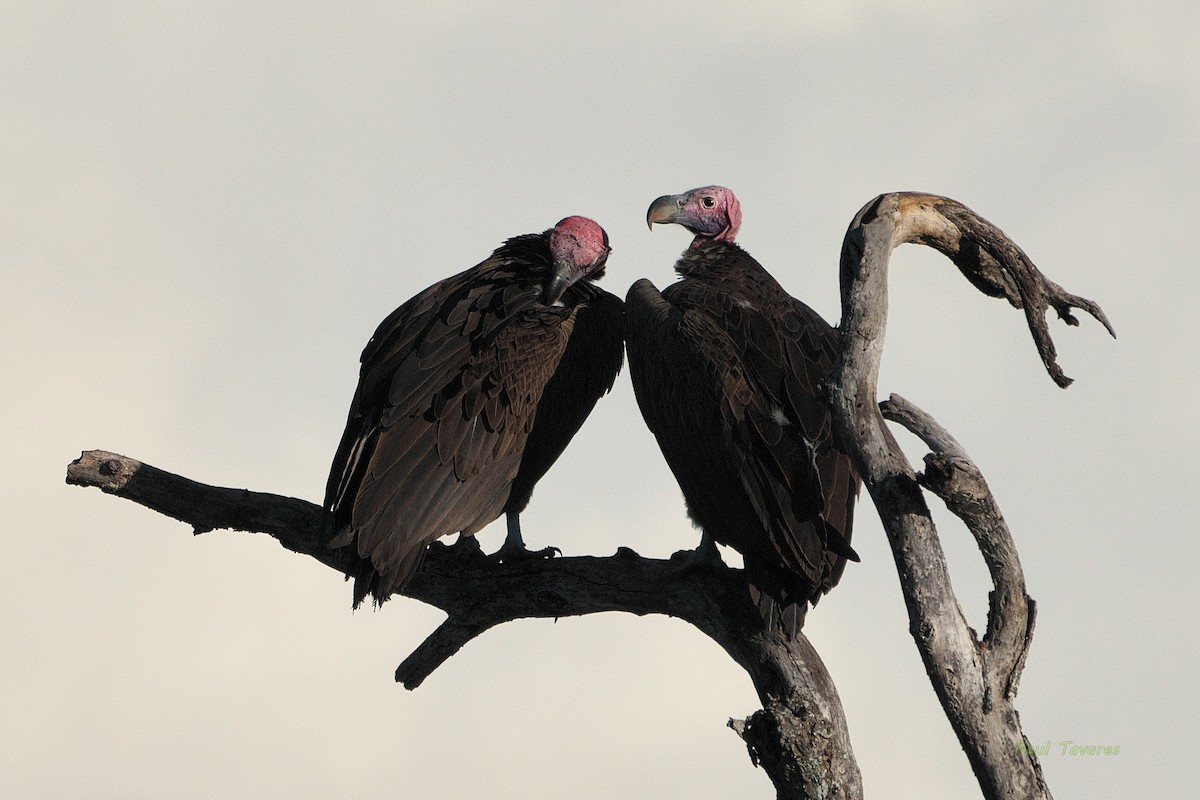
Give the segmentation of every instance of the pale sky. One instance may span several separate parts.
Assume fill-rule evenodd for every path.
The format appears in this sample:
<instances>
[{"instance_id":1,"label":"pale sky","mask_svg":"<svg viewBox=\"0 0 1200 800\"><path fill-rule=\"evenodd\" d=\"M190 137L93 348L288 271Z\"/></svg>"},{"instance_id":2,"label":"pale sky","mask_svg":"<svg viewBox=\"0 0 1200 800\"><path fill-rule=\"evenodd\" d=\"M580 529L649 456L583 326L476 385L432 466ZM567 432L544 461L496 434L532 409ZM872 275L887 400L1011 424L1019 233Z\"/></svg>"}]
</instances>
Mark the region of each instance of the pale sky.
<instances>
[{"instance_id":1,"label":"pale sky","mask_svg":"<svg viewBox=\"0 0 1200 800\"><path fill-rule=\"evenodd\" d=\"M640 276L664 286L688 237L681 229L645 230L644 211L655 196L719 182L738 192L746 219L739 239L790 291L837 320L837 252L850 217L880 191L917 190L953 196L1006 230L1053 281L1104 306L1120 339L1086 318L1078 329L1052 324L1063 368L1077 383L1063 392L1044 373L1019 311L975 293L941 255L911 246L896 253L882 393L900 392L946 424L981 466L1011 525L1040 615L1017 706L1056 797L1184 797L1194 786L1196 615L1197 323L1200 187L1200 6L1191 1L980 4L933 0L725 3L337 3L3 4L0 39L0 399L2 508L0 794L14 798L697 798L773 798L771 785L724 722L759 708L750 681L716 645L679 620L614 615L505 625L474 641L412 693L393 683L393 669L439 622L441 613L404 598L351 614L351 588L334 572L263 537L222 531L204 535L129 502L63 484L66 464L86 448L111 449L202 481L318 500L356 380L358 354L381 317L415 292L486 257L503 239L582 213L605 225L614 248L604 286L620 295ZM974 797L979 791L929 685L908 630L893 563L869 500L863 500L853 543L863 559L813 613L805 629L837 682L869 798ZM623 545L660 557L699 541L623 376L537 492L523 522L529 544L604 555ZM932 500L963 606L982 630L989 583L969 536ZM1061 742L1120 746L1118 756L1063 756Z\"/></svg>"}]
</instances>

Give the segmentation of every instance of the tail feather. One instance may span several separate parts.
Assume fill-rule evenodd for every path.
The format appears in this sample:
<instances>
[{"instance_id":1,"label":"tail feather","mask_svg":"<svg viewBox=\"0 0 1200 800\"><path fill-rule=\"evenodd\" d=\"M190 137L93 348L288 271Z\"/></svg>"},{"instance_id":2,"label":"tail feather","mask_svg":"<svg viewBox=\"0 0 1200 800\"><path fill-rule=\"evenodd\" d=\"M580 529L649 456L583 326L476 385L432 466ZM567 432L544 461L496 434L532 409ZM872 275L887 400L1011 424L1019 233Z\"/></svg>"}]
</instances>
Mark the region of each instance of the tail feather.
<instances>
[{"instance_id":1,"label":"tail feather","mask_svg":"<svg viewBox=\"0 0 1200 800\"><path fill-rule=\"evenodd\" d=\"M808 603L804 601L793 603L785 603L777 600L754 586L750 585L751 598L755 602L768 633L779 629L790 639L796 638L803 628L808 607Z\"/></svg>"}]
</instances>

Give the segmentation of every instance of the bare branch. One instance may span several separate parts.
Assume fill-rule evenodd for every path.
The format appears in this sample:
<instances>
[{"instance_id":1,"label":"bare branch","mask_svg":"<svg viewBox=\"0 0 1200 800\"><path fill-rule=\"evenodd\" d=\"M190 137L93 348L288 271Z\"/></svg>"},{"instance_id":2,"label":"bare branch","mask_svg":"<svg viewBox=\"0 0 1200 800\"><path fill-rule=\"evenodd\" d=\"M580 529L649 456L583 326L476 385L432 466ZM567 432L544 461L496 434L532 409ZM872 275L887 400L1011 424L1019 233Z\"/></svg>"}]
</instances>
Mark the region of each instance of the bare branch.
<instances>
[{"instance_id":1,"label":"bare branch","mask_svg":"<svg viewBox=\"0 0 1200 800\"><path fill-rule=\"evenodd\" d=\"M988 672L985 691L1002 684L1006 698L1014 699L1032 634L1036 604L1026 595L1026 585L1015 544L1000 509L980 471L957 441L929 415L900 396L894 394L879 406L885 419L901 424L923 440L933 451L924 457L925 473L917 476L918 482L942 499L950 510L964 522L976 540L995 587L989 596L988 628L982 641L987 647L984 667Z\"/></svg>"},{"instance_id":2,"label":"bare branch","mask_svg":"<svg viewBox=\"0 0 1200 800\"><path fill-rule=\"evenodd\" d=\"M107 493L128 499L187 524L198 534L218 529L229 529L270 534L289 550L309 555L347 575L352 565L341 552L322 546L329 537L325 512L320 506L299 499L272 494L206 485L115 453L101 450L85 451L68 466L66 482L73 485L96 487Z\"/></svg>"},{"instance_id":3,"label":"bare branch","mask_svg":"<svg viewBox=\"0 0 1200 800\"><path fill-rule=\"evenodd\" d=\"M886 325L886 280L872 281L864 270L867 264L886 270L887 258L895 247L907 242L929 245L949 257L973 285L989 296L1005 298L1015 307L1024 309L1027 323L1047 372L1060 387L1067 387L1073 380L1064 375L1056 360L1056 351L1044 317L1051 308L1067 325L1079 325L1071 310L1076 307L1095 317L1114 338L1116 332L1097 303L1068 293L1041 273L1024 252L997 227L954 199L933 195L916 193L893 193L880 196L859 211L846 234L842 253L843 331L853 330L846 323L862 324L869 318L868 309L877 303L882 311L875 324ZM852 314L846 304L851 286L857 286L856 294L861 302Z\"/></svg>"},{"instance_id":4,"label":"bare branch","mask_svg":"<svg viewBox=\"0 0 1200 800\"><path fill-rule=\"evenodd\" d=\"M677 553L669 559L647 559L624 547L608 559L587 556L502 562L483 554L470 537L461 544L431 546L420 569L402 593L447 611L448 619L398 667L395 678L411 690L469 641L498 624L521 618L554 618L608 611L671 615L687 621L715 640L750 676L764 705L739 731L753 757L776 785L779 799L862 798L861 777L853 757L842 709L833 683L815 651L802 635L791 641L778 632L765 632L741 571L691 552ZM67 483L100 488L185 522L198 532L222 528L267 533L294 552L307 554L347 575L354 567L341 550L326 548L328 520L324 508L300 499L205 485L107 451L88 451L68 467Z\"/></svg>"},{"instance_id":5,"label":"bare branch","mask_svg":"<svg viewBox=\"0 0 1200 800\"><path fill-rule=\"evenodd\" d=\"M1070 309L1080 308L1095 316L1111 334L1113 329L1097 304L1069 294L1043 276L1016 244L990 223L956 201L926 194L898 193L880 196L859 211L847 232L842 251L842 359L830 388L839 438L851 453L879 512L897 564L913 635L935 690L971 764L986 798L1050 798L1039 766L1021 730L1013 700L1032 635L1035 607L1027 595L1015 547L985 480L958 443L929 417L898 397L884 404L884 413L910 427L932 448L924 475L917 476L887 428L875 399L887 313L887 270L893 248L908 241L928 245L946 254L979 290L1022 308L1046 370L1060 387L1070 383L1057 364L1044 313L1052 307L1068 324L1078 324ZM978 542L997 588L990 597L988 631L982 642L969 627L951 587L944 556L920 487L936 492L968 525Z\"/></svg>"}]
</instances>

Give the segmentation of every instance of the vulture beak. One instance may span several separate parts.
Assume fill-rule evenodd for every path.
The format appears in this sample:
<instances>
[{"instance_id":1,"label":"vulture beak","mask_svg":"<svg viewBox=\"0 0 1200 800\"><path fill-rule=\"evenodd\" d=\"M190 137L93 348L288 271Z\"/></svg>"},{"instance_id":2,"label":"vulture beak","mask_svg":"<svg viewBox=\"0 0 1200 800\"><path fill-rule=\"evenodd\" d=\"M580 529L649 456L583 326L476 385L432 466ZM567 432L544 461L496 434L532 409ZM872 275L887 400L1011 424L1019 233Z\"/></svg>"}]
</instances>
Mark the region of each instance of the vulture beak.
<instances>
[{"instance_id":1,"label":"vulture beak","mask_svg":"<svg viewBox=\"0 0 1200 800\"><path fill-rule=\"evenodd\" d=\"M577 279L574 267L570 262L560 261L555 264L555 270L552 278L546 289L543 299L543 303L548 306L559 305L563 294Z\"/></svg>"},{"instance_id":2,"label":"vulture beak","mask_svg":"<svg viewBox=\"0 0 1200 800\"><path fill-rule=\"evenodd\" d=\"M682 205L682 195L666 195L655 199L649 208L646 217L648 228L652 229L653 223L668 224L677 222Z\"/></svg>"}]
</instances>

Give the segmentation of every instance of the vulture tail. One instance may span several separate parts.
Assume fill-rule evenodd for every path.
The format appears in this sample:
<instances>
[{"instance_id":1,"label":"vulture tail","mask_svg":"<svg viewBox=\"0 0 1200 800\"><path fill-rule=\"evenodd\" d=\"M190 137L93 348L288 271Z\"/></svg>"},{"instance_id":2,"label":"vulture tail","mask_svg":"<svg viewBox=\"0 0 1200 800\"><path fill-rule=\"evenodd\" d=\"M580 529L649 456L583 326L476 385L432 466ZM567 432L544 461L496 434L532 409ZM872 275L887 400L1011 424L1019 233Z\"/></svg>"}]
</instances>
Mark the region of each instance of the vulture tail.
<instances>
[{"instance_id":1,"label":"vulture tail","mask_svg":"<svg viewBox=\"0 0 1200 800\"><path fill-rule=\"evenodd\" d=\"M790 639L794 639L802 630L805 620L808 605L806 601L786 604L777 600L754 586L750 585L751 596L757 607L767 631L781 630Z\"/></svg>"}]
</instances>

